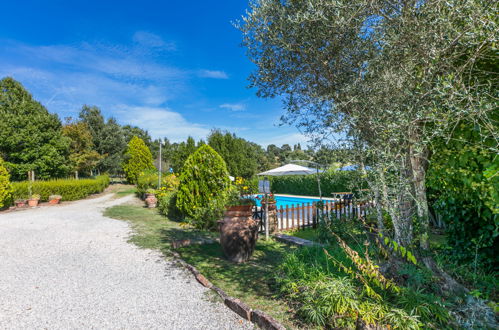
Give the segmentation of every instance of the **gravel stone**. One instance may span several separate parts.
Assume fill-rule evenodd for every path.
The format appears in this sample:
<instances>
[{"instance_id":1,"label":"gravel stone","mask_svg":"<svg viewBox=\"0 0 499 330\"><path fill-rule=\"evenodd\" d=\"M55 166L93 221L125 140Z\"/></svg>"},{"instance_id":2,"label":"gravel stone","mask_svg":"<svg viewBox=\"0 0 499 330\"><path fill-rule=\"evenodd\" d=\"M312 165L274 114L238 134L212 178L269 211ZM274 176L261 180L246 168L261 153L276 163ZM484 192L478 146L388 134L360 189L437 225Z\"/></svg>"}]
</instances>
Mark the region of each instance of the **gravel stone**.
<instances>
[{"instance_id":1,"label":"gravel stone","mask_svg":"<svg viewBox=\"0 0 499 330\"><path fill-rule=\"evenodd\" d=\"M164 260L158 251L141 249L127 242L131 230L127 222L104 217L102 213L105 208L133 200L133 195L112 200L112 194L63 205L30 209L0 214L0 329L222 329L252 329L253 325L225 307L221 302L209 301L206 294L209 290L198 283L188 271L176 265L174 261Z\"/></svg>"}]
</instances>

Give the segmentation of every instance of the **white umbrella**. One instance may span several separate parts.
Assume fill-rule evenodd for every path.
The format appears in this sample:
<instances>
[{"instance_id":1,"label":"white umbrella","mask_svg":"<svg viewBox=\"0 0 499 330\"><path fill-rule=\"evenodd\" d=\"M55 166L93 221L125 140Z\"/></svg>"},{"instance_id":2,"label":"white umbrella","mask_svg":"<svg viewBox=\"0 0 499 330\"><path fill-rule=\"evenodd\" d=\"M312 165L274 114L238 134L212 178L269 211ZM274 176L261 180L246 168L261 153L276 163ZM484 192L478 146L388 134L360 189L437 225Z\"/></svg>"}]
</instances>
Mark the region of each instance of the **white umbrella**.
<instances>
[{"instance_id":1,"label":"white umbrella","mask_svg":"<svg viewBox=\"0 0 499 330\"><path fill-rule=\"evenodd\" d=\"M322 196L320 186L320 179L318 174L324 172L324 171L317 168L311 168L298 165L294 164L286 164L286 165L267 171L258 174L256 175L263 176L274 176L297 175L308 175L317 174L318 187L319 191L320 198L322 201ZM266 202L265 207L265 228L266 236L268 239L268 211L267 209L268 205Z\"/></svg>"},{"instance_id":2,"label":"white umbrella","mask_svg":"<svg viewBox=\"0 0 499 330\"><path fill-rule=\"evenodd\" d=\"M260 173L257 175L264 176L273 176L296 175L307 175L321 173L324 171L313 168L306 167L294 164L286 164L286 165L270 170Z\"/></svg>"}]
</instances>

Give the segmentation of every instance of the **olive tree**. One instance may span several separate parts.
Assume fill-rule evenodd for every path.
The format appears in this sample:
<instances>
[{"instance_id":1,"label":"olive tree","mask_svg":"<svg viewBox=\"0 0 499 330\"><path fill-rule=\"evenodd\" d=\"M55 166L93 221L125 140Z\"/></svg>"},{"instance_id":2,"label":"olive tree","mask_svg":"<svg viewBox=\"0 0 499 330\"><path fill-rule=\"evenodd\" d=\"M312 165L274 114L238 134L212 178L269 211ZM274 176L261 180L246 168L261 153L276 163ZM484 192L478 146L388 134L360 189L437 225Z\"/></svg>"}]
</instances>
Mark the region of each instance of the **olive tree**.
<instances>
[{"instance_id":1,"label":"olive tree","mask_svg":"<svg viewBox=\"0 0 499 330\"><path fill-rule=\"evenodd\" d=\"M251 86L257 88L259 97L283 97L287 113L283 118L284 122L297 125L319 142L334 133L342 133L350 148L357 151L353 160L363 163L368 161L373 170L369 177L371 186L379 205L389 211L394 225L394 239L403 246L413 243L413 219L417 219L419 244L424 249L428 249L428 205L426 196L425 179L432 142L437 138L447 138L458 123L465 121L484 127L491 127L493 123L490 118L497 100L497 3L483 0L444 1L334 0L258 0L253 2L246 16L236 25L242 30L249 57L258 67L250 77ZM490 129L492 133L497 141L497 130Z\"/></svg>"}]
</instances>

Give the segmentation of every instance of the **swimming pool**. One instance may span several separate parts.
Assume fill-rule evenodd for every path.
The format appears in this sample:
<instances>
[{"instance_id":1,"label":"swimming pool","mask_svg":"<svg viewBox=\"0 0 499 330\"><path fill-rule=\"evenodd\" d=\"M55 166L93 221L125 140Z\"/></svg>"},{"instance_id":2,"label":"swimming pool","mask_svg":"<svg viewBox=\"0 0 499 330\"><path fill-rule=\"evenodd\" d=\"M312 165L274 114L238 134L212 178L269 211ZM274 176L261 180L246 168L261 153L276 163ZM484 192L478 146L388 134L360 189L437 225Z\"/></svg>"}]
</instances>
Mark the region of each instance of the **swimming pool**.
<instances>
[{"instance_id":1,"label":"swimming pool","mask_svg":"<svg viewBox=\"0 0 499 330\"><path fill-rule=\"evenodd\" d=\"M290 207L293 205L297 206L297 204L309 203L312 204L313 202L317 202L321 199L314 197L304 197L300 196L280 195L274 195L276 200L276 207L279 208L282 206L284 209L286 206ZM257 206L261 206L261 201L258 199L256 199ZM262 197L262 195L256 195L255 197L257 196ZM323 198L323 200L326 200L326 199ZM331 200L332 199L327 199L327 200Z\"/></svg>"}]
</instances>

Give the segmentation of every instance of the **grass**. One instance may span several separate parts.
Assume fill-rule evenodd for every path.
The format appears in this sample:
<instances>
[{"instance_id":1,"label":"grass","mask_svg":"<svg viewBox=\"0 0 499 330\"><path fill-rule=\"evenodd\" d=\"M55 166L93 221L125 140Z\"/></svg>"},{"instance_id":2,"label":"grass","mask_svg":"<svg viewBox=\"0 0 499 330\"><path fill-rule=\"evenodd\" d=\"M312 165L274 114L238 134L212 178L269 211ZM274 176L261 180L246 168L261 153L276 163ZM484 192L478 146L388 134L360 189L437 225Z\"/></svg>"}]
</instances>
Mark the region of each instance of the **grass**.
<instances>
[{"instance_id":1,"label":"grass","mask_svg":"<svg viewBox=\"0 0 499 330\"><path fill-rule=\"evenodd\" d=\"M273 240L265 241L261 238L257 244L255 252L250 261L243 264L235 264L228 261L223 256L221 247L218 243L202 245L194 245L178 249L185 261L194 266L216 286L220 287L229 295L240 299L254 309L262 310L276 319L288 328L303 327L294 322L294 313L286 302L279 298L275 281L276 269L281 263L285 254L293 248Z\"/></svg>"},{"instance_id":2,"label":"grass","mask_svg":"<svg viewBox=\"0 0 499 330\"><path fill-rule=\"evenodd\" d=\"M184 260L194 266L214 284L224 290L228 295L240 299L254 309L259 309L269 314L288 328L304 328L294 321L294 313L284 300L279 299L275 285L275 276L277 268L282 261L285 253L296 248L271 240L267 241L259 240L251 260L243 264L235 264L228 261L224 258L221 247L218 243L189 246L177 249ZM178 222L170 220L159 214L157 209L150 209L137 205L117 205L105 210L105 216L130 222L134 232L128 241L140 247L161 250L166 257L170 256L172 240L202 238L214 239L218 237L218 233L191 229Z\"/></svg>"},{"instance_id":3,"label":"grass","mask_svg":"<svg viewBox=\"0 0 499 330\"><path fill-rule=\"evenodd\" d=\"M293 236L312 241L318 241L317 230L312 228L306 228L308 229L300 230L294 230L285 232L286 235L290 235Z\"/></svg>"},{"instance_id":4,"label":"grass","mask_svg":"<svg viewBox=\"0 0 499 330\"><path fill-rule=\"evenodd\" d=\"M115 194L114 198L118 198L126 196L127 195L134 194L138 191L134 185L124 184L114 183L116 184L112 184L107 188L106 192L113 193Z\"/></svg>"},{"instance_id":5,"label":"grass","mask_svg":"<svg viewBox=\"0 0 499 330\"><path fill-rule=\"evenodd\" d=\"M132 224L133 233L128 242L133 243L142 248L158 249L167 253L170 249L171 242L175 240L186 239L201 238L212 239L216 237L215 233L203 231L182 227L181 223L169 220L160 214L157 209L150 209L142 206L125 204L116 206L106 209L104 215L111 218L128 221Z\"/></svg>"}]
</instances>

